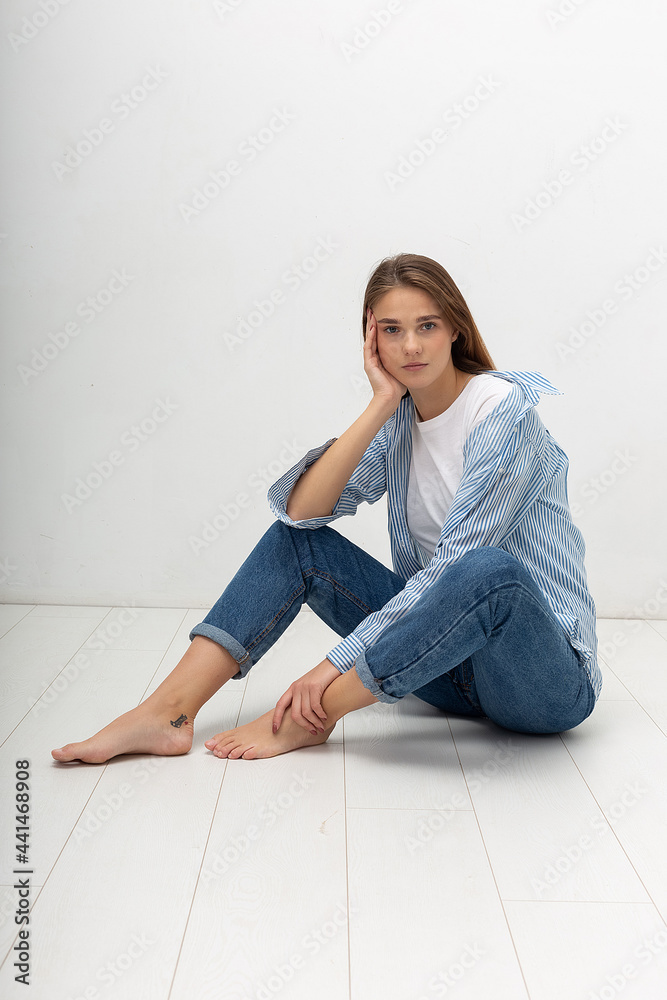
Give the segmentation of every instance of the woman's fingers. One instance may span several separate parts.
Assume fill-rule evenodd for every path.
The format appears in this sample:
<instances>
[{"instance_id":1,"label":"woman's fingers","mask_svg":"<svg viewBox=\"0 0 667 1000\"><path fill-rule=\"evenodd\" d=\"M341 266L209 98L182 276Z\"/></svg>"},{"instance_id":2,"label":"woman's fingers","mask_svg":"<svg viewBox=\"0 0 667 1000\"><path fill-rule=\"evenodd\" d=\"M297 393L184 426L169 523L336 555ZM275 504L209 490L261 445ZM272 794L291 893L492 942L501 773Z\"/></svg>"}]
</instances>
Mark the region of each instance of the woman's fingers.
<instances>
[{"instance_id":1,"label":"woman's fingers","mask_svg":"<svg viewBox=\"0 0 667 1000\"><path fill-rule=\"evenodd\" d=\"M310 692L306 693L302 701L301 712L302 716L307 719L318 729L322 728L323 724L326 720L326 715L319 701L321 695L314 691L312 702Z\"/></svg>"},{"instance_id":2,"label":"woman's fingers","mask_svg":"<svg viewBox=\"0 0 667 1000\"><path fill-rule=\"evenodd\" d=\"M364 343L364 353L368 358L372 353L373 332L372 327L372 317L369 309L367 313L366 336Z\"/></svg>"},{"instance_id":3,"label":"woman's fingers","mask_svg":"<svg viewBox=\"0 0 667 1000\"><path fill-rule=\"evenodd\" d=\"M292 693L290 687L277 702L274 712L272 727L275 734L280 727L284 713L292 701Z\"/></svg>"},{"instance_id":4,"label":"woman's fingers","mask_svg":"<svg viewBox=\"0 0 667 1000\"><path fill-rule=\"evenodd\" d=\"M283 694L276 704L272 722L273 733L279 729L286 711L291 706L291 717L294 722L311 732L313 728L317 731L324 728L326 723L326 713L320 703L321 691L314 690L312 705L310 691L305 687L302 691L297 685L291 685L287 692Z\"/></svg>"},{"instance_id":5,"label":"woman's fingers","mask_svg":"<svg viewBox=\"0 0 667 1000\"><path fill-rule=\"evenodd\" d=\"M302 728L306 729L308 732L313 733L313 728L315 724L306 716L306 711L309 711L309 703L305 701L300 692L296 691L292 703L291 716L292 720ZM314 729L317 730L317 725Z\"/></svg>"},{"instance_id":6,"label":"woman's fingers","mask_svg":"<svg viewBox=\"0 0 667 1000\"><path fill-rule=\"evenodd\" d=\"M293 721L303 728L312 733L313 729L317 730L317 725L308 717L311 715L309 702L298 693L293 700L292 704L291 715Z\"/></svg>"},{"instance_id":7,"label":"woman's fingers","mask_svg":"<svg viewBox=\"0 0 667 1000\"><path fill-rule=\"evenodd\" d=\"M317 731L323 728L326 721L326 714L318 700L320 696L317 692L313 692L314 700L311 705L311 695L309 689L304 689L303 692L296 691L292 703L291 716L293 721L302 727L312 732L313 728Z\"/></svg>"}]
</instances>

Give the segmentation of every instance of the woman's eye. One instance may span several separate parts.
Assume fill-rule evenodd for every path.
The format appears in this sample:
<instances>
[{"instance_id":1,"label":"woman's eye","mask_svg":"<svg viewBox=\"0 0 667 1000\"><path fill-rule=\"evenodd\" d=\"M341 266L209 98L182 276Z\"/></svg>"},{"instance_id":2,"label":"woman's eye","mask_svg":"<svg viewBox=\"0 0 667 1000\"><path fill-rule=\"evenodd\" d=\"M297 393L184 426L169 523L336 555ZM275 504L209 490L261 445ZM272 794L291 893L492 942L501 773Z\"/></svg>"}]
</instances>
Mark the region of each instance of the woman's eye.
<instances>
[{"instance_id":1,"label":"woman's eye","mask_svg":"<svg viewBox=\"0 0 667 1000\"><path fill-rule=\"evenodd\" d=\"M396 326L383 326L383 331L388 334L393 334L397 332L399 328ZM422 324L422 328L428 328L427 332L436 327L436 323L432 321L428 321Z\"/></svg>"}]
</instances>

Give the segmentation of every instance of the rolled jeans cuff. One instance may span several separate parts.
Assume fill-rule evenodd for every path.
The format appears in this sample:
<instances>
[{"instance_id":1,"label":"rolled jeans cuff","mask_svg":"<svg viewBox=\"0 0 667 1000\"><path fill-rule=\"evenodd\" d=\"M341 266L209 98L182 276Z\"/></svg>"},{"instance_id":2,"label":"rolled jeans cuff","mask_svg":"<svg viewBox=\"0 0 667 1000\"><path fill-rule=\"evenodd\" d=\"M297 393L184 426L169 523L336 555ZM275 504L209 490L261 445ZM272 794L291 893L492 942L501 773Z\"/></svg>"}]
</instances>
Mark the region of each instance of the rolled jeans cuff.
<instances>
[{"instance_id":1,"label":"rolled jeans cuff","mask_svg":"<svg viewBox=\"0 0 667 1000\"><path fill-rule=\"evenodd\" d=\"M239 664L239 671L231 679L243 679L249 671L252 665L250 655L238 641L228 633L218 627L205 623L200 623L193 628L189 635L191 641L195 635L202 635L214 641L226 649Z\"/></svg>"},{"instance_id":2,"label":"rolled jeans cuff","mask_svg":"<svg viewBox=\"0 0 667 1000\"><path fill-rule=\"evenodd\" d=\"M380 686L378 679L373 677L365 658L365 653L360 653L355 660L355 667L359 678L372 695L380 701L390 704L398 702L401 698L390 695L384 692Z\"/></svg>"}]
</instances>

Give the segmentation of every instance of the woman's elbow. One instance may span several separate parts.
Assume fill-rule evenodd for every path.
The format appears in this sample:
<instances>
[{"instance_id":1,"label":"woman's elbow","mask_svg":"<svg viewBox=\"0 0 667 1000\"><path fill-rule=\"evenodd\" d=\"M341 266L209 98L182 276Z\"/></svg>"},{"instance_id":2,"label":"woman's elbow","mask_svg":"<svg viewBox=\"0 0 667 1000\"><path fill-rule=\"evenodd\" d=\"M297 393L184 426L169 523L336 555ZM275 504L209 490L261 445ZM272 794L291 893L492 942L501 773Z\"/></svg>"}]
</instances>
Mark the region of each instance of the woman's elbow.
<instances>
[{"instance_id":1,"label":"woman's elbow","mask_svg":"<svg viewBox=\"0 0 667 1000\"><path fill-rule=\"evenodd\" d=\"M286 509L287 515L295 522L307 520L315 518L331 516L332 511L320 511L312 509L308 510L296 503L288 502Z\"/></svg>"}]
</instances>

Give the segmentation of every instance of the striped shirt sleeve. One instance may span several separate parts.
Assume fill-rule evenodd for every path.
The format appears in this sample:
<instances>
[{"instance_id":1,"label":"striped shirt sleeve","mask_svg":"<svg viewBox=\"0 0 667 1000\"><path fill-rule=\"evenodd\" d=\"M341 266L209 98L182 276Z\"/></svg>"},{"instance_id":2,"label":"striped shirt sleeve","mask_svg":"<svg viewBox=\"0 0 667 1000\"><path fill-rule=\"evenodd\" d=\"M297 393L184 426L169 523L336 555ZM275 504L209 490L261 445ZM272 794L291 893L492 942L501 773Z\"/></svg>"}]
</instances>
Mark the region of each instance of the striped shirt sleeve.
<instances>
[{"instance_id":1,"label":"striped shirt sleeve","mask_svg":"<svg viewBox=\"0 0 667 1000\"><path fill-rule=\"evenodd\" d=\"M337 439L333 438L318 447L311 450L270 488L268 492L269 505L274 515L284 522L297 528L318 528L342 516L355 514L359 504L365 502L372 504L378 501L386 491L387 478L386 471L386 423L371 442L334 507L331 515L301 520L294 520L288 516L286 510L289 496L295 484L305 470L311 466Z\"/></svg>"}]
</instances>

